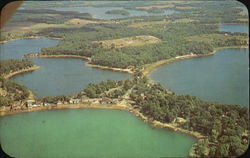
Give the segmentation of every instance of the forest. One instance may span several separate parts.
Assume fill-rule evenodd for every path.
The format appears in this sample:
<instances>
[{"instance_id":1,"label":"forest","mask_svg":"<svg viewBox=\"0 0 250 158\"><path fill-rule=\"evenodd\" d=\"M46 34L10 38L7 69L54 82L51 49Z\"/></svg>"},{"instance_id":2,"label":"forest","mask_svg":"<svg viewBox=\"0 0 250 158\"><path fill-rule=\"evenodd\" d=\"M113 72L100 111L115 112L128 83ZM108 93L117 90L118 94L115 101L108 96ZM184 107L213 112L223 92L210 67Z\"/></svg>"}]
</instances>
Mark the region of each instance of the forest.
<instances>
[{"instance_id":1,"label":"forest","mask_svg":"<svg viewBox=\"0 0 250 158\"><path fill-rule=\"evenodd\" d=\"M54 29L47 30L50 34L50 36L64 37L64 40L59 42L58 46L42 49L41 54L44 55L56 55L60 54L69 55L76 55L88 57L91 57L91 63L99 65L122 68L137 67L146 64L152 63L157 61L191 53L196 54L204 54L211 53L216 47L227 46L237 46L246 44L246 40L245 35L231 34L225 39L222 35L224 33L219 33L216 26L212 25L182 24L169 24L165 30L154 28L128 28L122 24L113 25L111 29L107 25L97 24L92 24L79 29L79 33L76 28L75 32L65 29L63 35ZM150 35L158 38L162 40L162 43L153 44L149 44L141 46L129 46L120 48L116 48L115 44L109 48L105 48L100 41L105 40L117 39L125 37L132 37L138 35ZM201 36L207 34L213 34L215 35L210 38L213 41L189 40L196 36ZM83 32L81 31L88 28L92 28L92 30L88 29L88 31ZM43 30L43 34L47 34Z\"/></svg>"},{"instance_id":2,"label":"forest","mask_svg":"<svg viewBox=\"0 0 250 158\"><path fill-rule=\"evenodd\" d=\"M17 83L13 81L5 79L4 76L12 72L15 72L24 69L34 66L33 62L29 60L21 60L12 59L8 60L1 60L0 63L0 106L8 106L12 105L15 101L22 101L28 98L29 94L29 93L28 89L24 86Z\"/></svg>"},{"instance_id":3,"label":"forest","mask_svg":"<svg viewBox=\"0 0 250 158\"><path fill-rule=\"evenodd\" d=\"M120 68L125 68L138 67L158 61L192 53L193 54L205 54L213 52L217 47L234 46L247 46L247 34L241 33L220 32L218 24L230 21L241 23L237 20L246 16L241 14L242 9L235 7L235 3L229 3L217 2L219 3L206 2L207 6L198 2L197 3L183 4L175 4L175 8L179 8L177 13L165 16L161 15L153 16L148 16L132 17L116 20L116 23L103 23L87 24L78 28L50 28L42 29L36 33L31 33L30 36L35 35L63 38L65 40L60 41L57 46L43 49L42 48L41 55L57 55L61 54L66 55L77 55L91 58L90 63L105 66ZM116 47L115 43L109 48L105 47L101 41L132 37L140 35L149 36L153 36L161 40L161 43L142 45L144 46L134 46ZM156 8L152 8L152 10L160 10ZM135 7L130 9L136 9ZM116 12L121 10L115 10Z\"/></svg>"},{"instance_id":4,"label":"forest","mask_svg":"<svg viewBox=\"0 0 250 158\"><path fill-rule=\"evenodd\" d=\"M58 11L50 9L37 9L33 10L32 9L28 10L18 10L15 16L8 22L7 26L17 26L23 23L23 24L36 23L56 24L62 24L67 20L74 18L87 19L92 19L92 17L90 14L86 13L81 13L73 11Z\"/></svg>"},{"instance_id":5,"label":"forest","mask_svg":"<svg viewBox=\"0 0 250 158\"><path fill-rule=\"evenodd\" d=\"M13 81L4 79L1 75L0 78L0 93L1 91L0 100L0 106L11 106L14 102L19 101L23 101L28 98L29 94L29 90L24 86L17 83Z\"/></svg>"},{"instance_id":6,"label":"forest","mask_svg":"<svg viewBox=\"0 0 250 158\"><path fill-rule=\"evenodd\" d=\"M0 75L4 75L9 73L18 71L24 69L30 68L30 67L34 66L34 64L31 60L23 59L19 60L15 59L12 59L8 60L1 60L0 63Z\"/></svg>"},{"instance_id":7,"label":"forest","mask_svg":"<svg viewBox=\"0 0 250 158\"><path fill-rule=\"evenodd\" d=\"M135 102L131 105L137 109L151 120L156 120L164 123L168 123L172 124L177 123L178 127L192 131L201 133L205 138L193 147L193 156L207 156L211 157L216 156L233 156L242 154L246 149L248 145L248 135L247 130L249 130L248 121L248 108L238 105L233 105L221 104L214 102L206 102L194 96L188 95L178 95L173 92L167 90L158 83L153 83L139 72L135 74L133 78L122 81L113 81L111 80L93 84L91 84L83 91L91 98L100 98L104 97L115 98L123 98L125 93L129 91L129 99ZM179 122L177 121L178 117L185 121ZM78 93L78 97L81 97L82 93Z\"/></svg>"}]
</instances>

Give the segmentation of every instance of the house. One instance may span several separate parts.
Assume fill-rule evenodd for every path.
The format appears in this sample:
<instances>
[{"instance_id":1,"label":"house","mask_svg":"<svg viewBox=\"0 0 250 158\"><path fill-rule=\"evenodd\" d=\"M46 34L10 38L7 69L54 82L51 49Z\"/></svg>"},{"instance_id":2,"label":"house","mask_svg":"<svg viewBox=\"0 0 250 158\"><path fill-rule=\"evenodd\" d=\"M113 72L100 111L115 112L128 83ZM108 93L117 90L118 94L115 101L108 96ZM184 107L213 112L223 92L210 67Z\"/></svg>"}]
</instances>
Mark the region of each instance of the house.
<instances>
[{"instance_id":1,"label":"house","mask_svg":"<svg viewBox=\"0 0 250 158\"><path fill-rule=\"evenodd\" d=\"M89 99L87 96L88 95L82 95L81 98L82 100Z\"/></svg>"},{"instance_id":2,"label":"house","mask_svg":"<svg viewBox=\"0 0 250 158\"><path fill-rule=\"evenodd\" d=\"M112 99L104 97L104 99L103 97L100 101L101 104L111 104L112 103Z\"/></svg>"},{"instance_id":3,"label":"house","mask_svg":"<svg viewBox=\"0 0 250 158\"><path fill-rule=\"evenodd\" d=\"M112 104L118 104L119 103L119 99L113 99L112 102Z\"/></svg>"},{"instance_id":4,"label":"house","mask_svg":"<svg viewBox=\"0 0 250 158\"><path fill-rule=\"evenodd\" d=\"M34 106L35 102L35 100L28 100L26 101L26 105L29 109L30 106L30 108Z\"/></svg>"},{"instance_id":5,"label":"house","mask_svg":"<svg viewBox=\"0 0 250 158\"><path fill-rule=\"evenodd\" d=\"M59 102L58 100L57 105L62 105L63 104L60 100Z\"/></svg>"},{"instance_id":6,"label":"house","mask_svg":"<svg viewBox=\"0 0 250 158\"><path fill-rule=\"evenodd\" d=\"M75 99L71 98L69 102L71 104L78 104L80 101L80 99Z\"/></svg>"}]
</instances>

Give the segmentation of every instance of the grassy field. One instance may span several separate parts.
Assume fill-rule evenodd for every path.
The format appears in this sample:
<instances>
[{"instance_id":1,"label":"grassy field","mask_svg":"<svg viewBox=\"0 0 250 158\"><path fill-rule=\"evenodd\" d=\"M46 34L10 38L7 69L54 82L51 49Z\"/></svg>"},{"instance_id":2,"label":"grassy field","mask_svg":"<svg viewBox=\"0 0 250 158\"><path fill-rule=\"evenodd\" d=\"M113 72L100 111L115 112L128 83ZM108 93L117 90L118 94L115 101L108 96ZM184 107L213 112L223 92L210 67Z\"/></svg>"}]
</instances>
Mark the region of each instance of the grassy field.
<instances>
[{"instance_id":1,"label":"grassy field","mask_svg":"<svg viewBox=\"0 0 250 158\"><path fill-rule=\"evenodd\" d=\"M168 8L172 8L176 5L171 4L167 4L165 5L154 5L148 6L136 7L136 9L144 10L148 10L153 8L164 9Z\"/></svg>"},{"instance_id":2,"label":"grassy field","mask_svg":"<svg viewBox=\"0 0 250 158\"><path fill-rule=\"evenodd\" d=\"M114 23L113 21L109 21L99 20L97 21L93 20L89 20L81 19L73 18L75 19L71 19L65 22L65 24L77 25L81 24L80 25L92 24L101 23Z\"/></svg>"},{"instance_id":3,"label":"grassy field","mask_svg":"<svg viewBox=\"0 0 250 158\"><path fill-rule=\"evenodd\" d=\"M241 22L248 22L250 21L246 18L239 18L238 20Z\"/></svg>"},{"instance_id":4,"label":"grassy field","mask_svg":"<svg viewBox=\"0 0 250 158\"><path fill-rule=\"evenodd\" d=\"M124 38L117 39L111 40L98 41L94 41L94 43L102 43L103 46L107 48L115 47L118 48L129 46L139 46L147 44L152 44L161 42L161 40L153 36L143 35L139 36L136 36Z\"/></svg>"},{"instance_id":5,"label":"grassy field","mask_svg":"<svg viewBox=\"0 0 250 158\"><path fill-rule=\"evenodd\" d=\"M194 9L194 7L192 7L186 6L188 7L182 6L176 6L176 9L183 10L187 10Z\"/></svg>"}]
</instances>

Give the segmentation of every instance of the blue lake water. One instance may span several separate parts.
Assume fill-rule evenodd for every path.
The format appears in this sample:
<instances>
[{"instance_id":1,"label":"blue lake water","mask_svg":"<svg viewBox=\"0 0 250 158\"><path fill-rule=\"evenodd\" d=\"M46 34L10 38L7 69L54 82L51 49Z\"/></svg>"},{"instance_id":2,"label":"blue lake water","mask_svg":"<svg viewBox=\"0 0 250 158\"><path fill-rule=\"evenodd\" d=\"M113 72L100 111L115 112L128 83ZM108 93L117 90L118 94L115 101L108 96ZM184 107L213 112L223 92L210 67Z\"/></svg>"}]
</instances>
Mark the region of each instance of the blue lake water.
<instances>
[{"instance_id":1,"label":"blue lake water","mask_svg":"<svg viewBox=\"0 0 250 158\"><path fill-rule=\"evenodd\" d=\"M248 33L249 33L249 26L246 24L220 24L219 27L219 31L232 32Z\"/></svg>"},{"instance_id":2,"label":"blue lake water","mask_svg":"<svg viewBox=\"0 0 250 158\"><path fill-rule=\"evenodd\" d=\"M131 75L125 73L99 69L88 67L83 63L87 62L80 59L62 58L30 58L35 64L41 67L41 68L35 71L28 73L18 75L12 78L13 80L26 86L38 96L48 96L61 95L63 94L68 95L75 94L84 88L90 83L94 83L109 79L119 80L126 79ZM18 40L14 41L3 44L0 44L0 54L1 60L10 59L19 59L25 54L39 52L41 48L52 46L57 44L58 41L42 38L44 39Z\"/></svg>"},{"instance_id":3,"label":"blue lake water","mask_svg":"<svg viewBox=\"0 0 250 158\"><path fill-rule=\"evenodd\" d=\"M77 11L81 13L89 13L94 17L92 18L100 19L104 19L106 20L123 18L139 16L148 16L163 15L167 15L172 14L177 12L179 12L173 9L166 9L165 8L164 13L148 13L147 11L139 10L124 9L123 7L99 7L89 6L85 6L83 7L68 7L54 8L50 8L52 9L60 11ZM115 10L117 9L122 9L128 11L130 14L127 16L116 14L106 14L104 13L111 10Z\"/></svg>"},{"instance_id":4,"label":"blue lake water","mask_svg":"<svg viewBox=\"0 0 250 158\"><path fill-rule=\"evenodd\" d=\"M221 103L232 104L239 104L245 106L249 106L249 74L248 70L249 60L249 49L224 49L218 51L215 55L206 57L188 59L176 61L170 64L160 67L154 71L150 74L150 78L157 82L161 83L167 88L179 94L190 94L198 97L204 100L209 101L216 101Z\"/></svg>"}]
</instances>

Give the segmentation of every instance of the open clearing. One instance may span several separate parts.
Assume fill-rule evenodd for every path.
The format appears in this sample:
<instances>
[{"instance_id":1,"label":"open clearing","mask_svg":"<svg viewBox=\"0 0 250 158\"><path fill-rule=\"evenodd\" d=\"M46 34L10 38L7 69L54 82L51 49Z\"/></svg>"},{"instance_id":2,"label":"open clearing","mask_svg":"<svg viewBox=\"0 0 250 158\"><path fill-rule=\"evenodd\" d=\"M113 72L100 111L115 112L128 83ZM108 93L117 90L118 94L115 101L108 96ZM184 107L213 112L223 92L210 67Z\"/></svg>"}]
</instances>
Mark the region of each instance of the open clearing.
<instances>
[{"instance_id":1,"label":"open clearing","mask_svg":"<svg viewBox=\"0 0 250 158\"><path fill-rule=\"evenodd\" d=\"M167 24L170 22L164 21L152 21L148 22L140 22L129 25L129 27L140 28L151 27L155 27L155 25L160 25Z\"/></svg>"},{"instance_id":2,"label":"open clearing","mask_svg":"<svg viewBox=\"0 0 250 158\"><path fill-rule=\"evenodd\" d=\"M129 46L139 46L147 44L152 44L161 42L161 40L153 36L146 35L142 35L140 36L136 36L123 38L111 40L97 41L92 42L95 43L102 43L103 46L107 48L115 47L118 48Z\"/></svg>"},{"instance_id":3,"label":"open clearing","mask_svg":"<svg viewBox=\"0 0 250 158\"><path fill-rule=\"evenodd\" d=\"M148 6L136 7L136 9L144 10L148 10L153 8L164 9L168 8L172 8L176 5L170 4L166 4L168 5L154 5Z\"/></svg>"},{"instance_id":4,"label":"open clearing","mask_svg":"<svg viewBox=\"0 0 250 158\"><path fill-rule=\"evenodd\" d=\"M73 19L71 19L65 22L65 24L70 24L75 25L79 24L84 25L89 24L104 23L109 23L106 21L100 21L88 20L75 18ZM113 22L108 22L111 23L115 23Z\"/></svg>"},{"instance_id":5,"label":"open clearing","mask_svg":"<svg viewBox=\"0 0 250 158\"><path fill-rule=\"evenodd\" d=\"M193 8L195 7L184 6L176 6L176 9L183 10L195 9Z\"/></svg>"}]
</instances>

